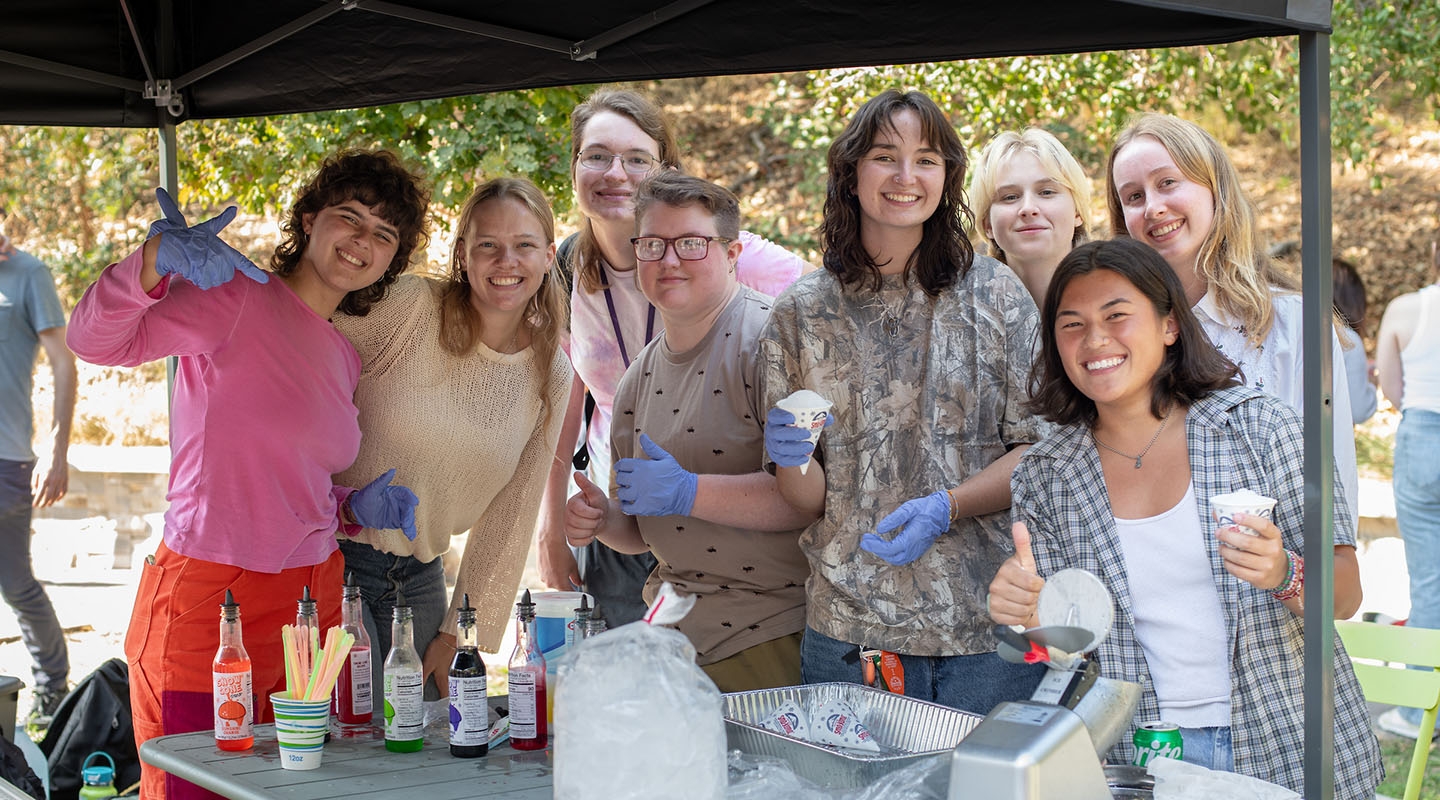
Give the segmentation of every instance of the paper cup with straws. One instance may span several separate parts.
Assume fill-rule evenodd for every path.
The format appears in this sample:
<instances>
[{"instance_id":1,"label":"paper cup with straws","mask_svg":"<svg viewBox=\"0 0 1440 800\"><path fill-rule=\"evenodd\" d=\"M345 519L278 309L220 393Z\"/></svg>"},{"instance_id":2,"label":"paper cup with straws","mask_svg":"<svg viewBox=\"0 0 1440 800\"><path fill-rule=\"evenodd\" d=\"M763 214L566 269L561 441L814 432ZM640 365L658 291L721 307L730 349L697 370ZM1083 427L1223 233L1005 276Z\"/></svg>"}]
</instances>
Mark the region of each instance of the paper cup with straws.
<instances>
[{"instance_id":1,"label":"paper cup with straws","mask_svg":"<svg viewBox=\"0 0 1440 800\"><path fill-rule=\"evenodd\" d=\"M278 692L270 696L275 718L275 728L282 768L293 770L306 770L318 768L321 763L324 741L328 726L330 699L328 695L320 700L292 700L289 692Z\"/></svg>"}]
</instances>

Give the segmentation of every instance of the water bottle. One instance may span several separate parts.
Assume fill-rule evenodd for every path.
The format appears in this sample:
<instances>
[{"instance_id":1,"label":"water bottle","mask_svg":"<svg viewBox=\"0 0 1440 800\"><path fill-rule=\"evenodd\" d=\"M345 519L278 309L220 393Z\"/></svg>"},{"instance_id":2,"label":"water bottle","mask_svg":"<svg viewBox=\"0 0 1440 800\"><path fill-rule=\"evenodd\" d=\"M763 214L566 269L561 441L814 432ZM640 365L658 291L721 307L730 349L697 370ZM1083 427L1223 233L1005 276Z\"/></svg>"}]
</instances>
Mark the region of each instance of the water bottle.
<instances>
[{"instance_id":1,"label":"water bottle","mask_svg":"<svg viewBox=\"0 0 1440 800\"><path fill-rule=\"evenodd\" d=\"M118 792L114 784L115 766L112 758L103 751L97 751L90 754L83 763L81 773L83 784L78 794L79 800L97 800L101 798L117 797ZM102 756L110 765L91 765L91 761Z\"/></svg>"}]
</instances>

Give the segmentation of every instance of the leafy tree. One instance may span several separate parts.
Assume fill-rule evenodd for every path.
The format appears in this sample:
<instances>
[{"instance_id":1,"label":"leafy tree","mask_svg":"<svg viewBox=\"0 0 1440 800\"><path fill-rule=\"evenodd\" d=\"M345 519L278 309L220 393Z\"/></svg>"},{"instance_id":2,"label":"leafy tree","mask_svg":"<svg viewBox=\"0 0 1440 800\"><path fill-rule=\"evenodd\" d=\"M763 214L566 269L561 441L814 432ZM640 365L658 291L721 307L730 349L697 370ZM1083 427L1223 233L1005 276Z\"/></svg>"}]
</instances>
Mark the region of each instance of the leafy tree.
<instances>
[{"instance_id":1,"label":"leafy tree","mask_svg":"<svg viewBox=\"0 0 1440 800\"><path fill-rule=\"evenodd\" d=\"M831 70L776 77L776 103L755 110L802 157L820 165L832 139L863 101L889 87L915 88L929 93L948 112L963 140L977 150L998 131L1036 125L1054 132L1094 175L1100 174L1110 143L1132 114L1149 109L1187 115L1249 133L1272 132L1288 143L1295 141L1298 122L1298 50L1294 37L1254 39L1217 46L1106 52ZM1332 147L1347 165L1371 162L1377 132L1385 128L1388 114L1427 113L1440 119L1440 75L1434 45L1440 38L1440 5L1431 0L1340 0L1333 6L1331 43ZM807 170L805 192L814 197L824 190L824 171ZM813 230L815 218L800 227ZM1233 131L1215 131L1223 138Z\"/></svg>"}]
</instances>

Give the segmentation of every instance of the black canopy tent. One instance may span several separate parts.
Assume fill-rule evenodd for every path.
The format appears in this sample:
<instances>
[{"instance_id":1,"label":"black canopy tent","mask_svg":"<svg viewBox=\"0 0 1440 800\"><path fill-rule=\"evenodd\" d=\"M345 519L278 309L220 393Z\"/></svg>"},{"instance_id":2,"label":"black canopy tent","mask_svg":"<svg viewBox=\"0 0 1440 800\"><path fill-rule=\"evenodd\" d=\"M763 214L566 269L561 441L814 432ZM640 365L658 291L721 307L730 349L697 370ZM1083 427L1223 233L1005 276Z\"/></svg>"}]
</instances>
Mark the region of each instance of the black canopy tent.
<instances>
[{"instance_id":1,"label":"black canopy tent","mask_svg":"<svg viewBox=\"0 0 1440 800\"><path fill-rule=\"evenodd\" d=\"M318 111L523 88L688 76L776 72L820 68L1219 43L1264 36L1298 36L1300 54L1302 227L1305 351L1320 356L1305 361L1307 578L1314 597L1329 597L1333 587L1331 375L1331 228L1329 120L1329 0L1038 0L1022 4L879 0L547 0L527 3L462 0L250 0L233 4L179 0L6 0L0 11L0 123L159 128L161 135L163 184L175 188L175 125L186 120ZM1317 601L1306 606L1306 785L1308 798L1332 798L1333 609Z\"/></svg>"}]
</instances>

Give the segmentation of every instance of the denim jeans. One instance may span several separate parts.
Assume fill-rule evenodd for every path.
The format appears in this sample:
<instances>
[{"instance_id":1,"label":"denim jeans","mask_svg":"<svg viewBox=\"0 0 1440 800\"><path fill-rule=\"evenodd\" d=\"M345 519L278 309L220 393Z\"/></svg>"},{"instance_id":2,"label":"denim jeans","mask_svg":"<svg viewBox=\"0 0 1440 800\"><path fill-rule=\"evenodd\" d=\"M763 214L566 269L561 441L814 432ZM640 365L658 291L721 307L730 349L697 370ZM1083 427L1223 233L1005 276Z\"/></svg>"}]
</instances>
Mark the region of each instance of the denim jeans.
<instances>
[{"instance_id":1,"label":"denim jeans","mask_svg":"<svg viewBox=\"0 0 1440 800\"><path fill-rule=\"evenodd\" d=\"M69 670L68 651L63 632L50 599L33 573L30 548L32 510L31 475L35 463L0 460L0 586L5 602L16 612L23 641L32 658L34 686L59 692L65 690Z\"/></svg>"},{"instance_id":2,"label":"denim jeans","mask_svg":"<svg viewBox=\"0 0 1440 800\"><path fill-rule=\"evenodd\" d=\"M1433 459L1440 450L1440 414L1426 410L1406 409L1397 429L1394 456L1393 490L1398 525L1405 549L1411 607L1407 626L1440 629L1440 470ZM1403 708L1400 713L1410 722L1418 725L1422 713L1420 709Z\"/></svg>"},{"instance_id":3,"label":"denim jeans","mask_svg":"<svg viewBox=\"0 0 1440 800\"><path fill-rule=\"evenodd\" d=\"M1234 763L1230 727L1181 728L1182 744L1182 761L1217 771L1234 772Z\"/></svg>"},{"instance_id":4,"label":"denim jeans","mask_svg":"<svg viewBox=\"0 0 1440 800\"><path fill-rule=\"evenodd\" d=\"M344 557L346 570L360 588L363 600L364 624L372 640L372 674L377 698L383 691L383 665L392 645L393 610L400 595L411 609L416 652L421 659L438 631L449 605L442 561L439 557L423 564L413 557L385 553L365 543L340 541L340 549ZM427 700L439 699L438 691L431 682L427 682L424 695Z\"/></svg>"},{"instance_id":5,"label":"denim jeans","mask_svg":"<svg viewBox=\"0 0 1440 800\"><path fill-rule=\"evenodd\" d=\"M933 657L899 654L904 673L906 696L935 703L985 716L1000 702L1029 700L1047 669L1043 664L1021 665L1005 661L993 653ZM837 640L815 631L807 626L804 632L801 651L801 674L803 683L842 682L863 683L862 666L858 657L858 645Z\"/></svg>"}]
</instances>

